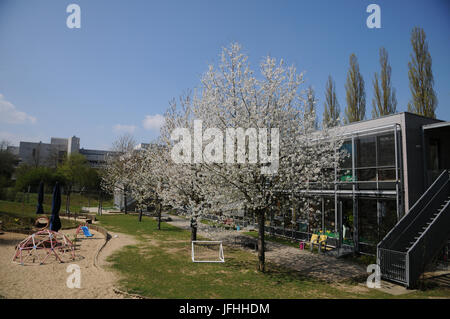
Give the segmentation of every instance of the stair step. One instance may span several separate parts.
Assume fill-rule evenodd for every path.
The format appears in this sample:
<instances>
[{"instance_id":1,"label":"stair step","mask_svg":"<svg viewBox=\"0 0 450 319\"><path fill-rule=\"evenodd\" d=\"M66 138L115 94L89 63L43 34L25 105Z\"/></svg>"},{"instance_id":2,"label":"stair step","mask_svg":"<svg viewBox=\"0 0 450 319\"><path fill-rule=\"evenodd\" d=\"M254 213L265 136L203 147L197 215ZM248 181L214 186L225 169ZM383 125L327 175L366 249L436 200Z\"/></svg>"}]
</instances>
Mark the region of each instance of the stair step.
<instances>
[{"instance_id":1,"label":"stair step","mask_svg":"<svg viewBox=\"0 0 450 319\"><path fill-rule=\"evenodd\" d=\"M391 268L395 268L397 270L405 270L406 267L405 266L397 265L390 265Z\"/></svg>"}]
</instances>

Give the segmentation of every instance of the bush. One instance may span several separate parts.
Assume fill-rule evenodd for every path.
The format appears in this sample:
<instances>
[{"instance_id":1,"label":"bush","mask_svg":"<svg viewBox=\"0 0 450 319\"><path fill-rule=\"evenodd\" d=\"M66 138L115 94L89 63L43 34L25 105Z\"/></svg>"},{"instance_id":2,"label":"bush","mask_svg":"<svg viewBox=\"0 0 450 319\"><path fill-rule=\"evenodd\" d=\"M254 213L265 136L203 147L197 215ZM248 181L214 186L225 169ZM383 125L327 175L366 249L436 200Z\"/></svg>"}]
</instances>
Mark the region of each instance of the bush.
<instances>
[{"instance_id":1,"label":"bush","mask_svg":"<svg viewBox=\"0 0 450 319\"><path fill-rule=\"evenodd\" d=\"M7 189L6 190L6 200L9 201L15 201L17 192L14 188L9 188Z\"/></svg>"},{"instance_id":2,"label":"bush","mask_svg":"<svg viewBox=\"0 0 450 319\"><path fill-rule=\"evenodd\" d=\"M51 190L56 182L58 181L62 187L64 186L66 181L63 175L59 172L51 168L47 167L37 167L35 168L24 165L17 169L17 178L15 187L16 191L20 191L27 192L29 186L31 192L37 192L40 182L43 181L47 190Z\"/></svg>"}]
</instances>

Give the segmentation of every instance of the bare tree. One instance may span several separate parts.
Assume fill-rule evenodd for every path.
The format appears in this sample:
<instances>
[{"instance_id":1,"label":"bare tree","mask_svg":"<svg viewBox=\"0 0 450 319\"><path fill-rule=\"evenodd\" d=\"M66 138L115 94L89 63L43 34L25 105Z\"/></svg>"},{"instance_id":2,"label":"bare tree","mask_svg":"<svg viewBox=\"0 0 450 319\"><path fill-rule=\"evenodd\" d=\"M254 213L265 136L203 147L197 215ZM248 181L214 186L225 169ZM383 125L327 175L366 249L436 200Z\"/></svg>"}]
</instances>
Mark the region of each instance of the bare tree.
<instances>
[{"instance_id":1,"label":"bare tree","mask_svg":"<svg viewBox=\"0 0 450 319\"><path fill-rule=\"evenodd\" d=\"M314 89L310 86L309 86L306 92L306 107L305 112L309 113L308 114L308 117L311 119L309 124L313 129L317 130L318 128L317 114L316 110L317 98L316 98Z\"/></svg>"},{"instance_id":2,"label":"bare tree","mask_svg":"<svg viewBox=\"0 0 450 319\"><path fill-rule=\"evenodd\" d=\"M124 134L114 141L112 147L112 153L108 154L106 161L106 165L103 173L101 185L104 190L113 194L119 192L122 194L124 203L124 211L126 215L128 211L128 196L130 192L129 188L129 184L131 176L131 172L127 168L127 163L130 159L130 157L136 145L134 137L129 134Z\"/></svg>"},{"instance_id":3,"label":"bare tree","mask_svg":"<svg viewBox=\"0 0 450 319\"><path fill-rule=\"evenodd\" d=\"M130 134L126 133L114 141L112 147L112 151L117 152L123 154L133 151L135 147L137 144L134 137Z\"/></svg>"}]
</instances>

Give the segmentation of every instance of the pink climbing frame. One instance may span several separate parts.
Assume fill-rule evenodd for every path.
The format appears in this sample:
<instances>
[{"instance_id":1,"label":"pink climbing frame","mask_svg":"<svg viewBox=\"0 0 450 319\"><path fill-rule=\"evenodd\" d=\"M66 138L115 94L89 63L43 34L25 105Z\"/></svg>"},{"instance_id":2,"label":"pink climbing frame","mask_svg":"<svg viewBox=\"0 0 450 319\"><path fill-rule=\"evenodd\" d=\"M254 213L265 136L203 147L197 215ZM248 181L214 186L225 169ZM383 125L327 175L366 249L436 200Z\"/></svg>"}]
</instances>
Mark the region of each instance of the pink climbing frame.
<instances>
[{"instance_id":1,"label":"pink climbing frame","mask_svg":"<svg viewBox=\"0 0 450 319\"><path fill-rule=\"evenodd\" d=\"M67 237L66 235L46 229L32 234L17 245L15 254L13 260L15 263L19 258L19 263L23 265L31 260L32 260L33 264L37 257L39 264L44 264L47 259L50 255L54 255L59 262L64 262L61 257L64 255L69 254L74 261L75 258L74 245Z\"/></svg>"}]
</instances>

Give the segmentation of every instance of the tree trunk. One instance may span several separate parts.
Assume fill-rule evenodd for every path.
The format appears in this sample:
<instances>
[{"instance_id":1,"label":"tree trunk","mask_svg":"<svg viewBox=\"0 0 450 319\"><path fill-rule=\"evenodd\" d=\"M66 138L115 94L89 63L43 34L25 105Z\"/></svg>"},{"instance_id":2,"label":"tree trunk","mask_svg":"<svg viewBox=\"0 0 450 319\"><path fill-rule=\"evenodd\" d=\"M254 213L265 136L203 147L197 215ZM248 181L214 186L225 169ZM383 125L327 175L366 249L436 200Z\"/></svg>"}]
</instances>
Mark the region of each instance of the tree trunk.
<instances>
[{"instance_id":1,"label":"tree trunk","mask_svg":"<svg viewBox=\"0 0 450 319\"><path fill-rule=\"evenodd\" d=\"M127 214L127 200L126 191L126 187L124 187L124 213Z\"/></svg>"},{"instance_id":2,"label":"tree trunk","mask_svg":"<svg viewBox=\"0 0 450 319\"><path fill-rule=\"evenodd\" d=\"M161 228L161 217L162 209L162 205L163 204L159 203L158 220L158 230L162 229Z\"/></svg>"},{"instance_id":3,"label":"tree trunk","mask_svg":"<svg viewBox=\"0 0 450 319\"><path fill-rule=\"evenodd\" d=\"M69 214L70 212L70 199L71 191L71 187L69 187L68 190L66 198L66 214Z\"/></svg>"},{"instance_id":4,"label":"tree trunk","mask_svg":"<svg viewBox=\"0 0 450 319\"><path fill-rule=\"evenodd\" d=\"M265 241L264 237L265 235L264 231L265 217L265 211L263 210L259 210L257 211L258 233L258 262L259 262L258 266L258 270L262 272L265 272Z\"/></svg>"},{"instance_id":5,"label":"tree trunk","mask_svg":"<svg viewBox=\"0 0 450 319\"><path fill-rule=\"evenodd\" d=\"M197 224L195 223L194 222L192 218L191 220L191 241L196 241L197 239Z\"/></svg>"},{"instance_id":6,"label":"tree trunk","mask_svg":"<svg viewBox=\"0 0 450 319\"><path fill-rule=\"evenodd\" d=\"M139 222L143 221L142 220L142 216L143 214L142 209L140 209L139 218Z\"/></svg>"},{"instance_id":7,"label":"tree trunk","mask_svg":"<svg viewBox=\"0 0 450 319\"><path fill-rule=\"evenodd\" d=\"M101 215L101 191L99 191L98 202L98 210L97 214L100 215Z\"/></svg>"}]
</instances>

